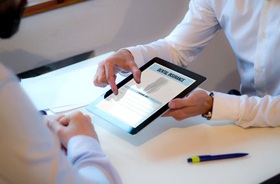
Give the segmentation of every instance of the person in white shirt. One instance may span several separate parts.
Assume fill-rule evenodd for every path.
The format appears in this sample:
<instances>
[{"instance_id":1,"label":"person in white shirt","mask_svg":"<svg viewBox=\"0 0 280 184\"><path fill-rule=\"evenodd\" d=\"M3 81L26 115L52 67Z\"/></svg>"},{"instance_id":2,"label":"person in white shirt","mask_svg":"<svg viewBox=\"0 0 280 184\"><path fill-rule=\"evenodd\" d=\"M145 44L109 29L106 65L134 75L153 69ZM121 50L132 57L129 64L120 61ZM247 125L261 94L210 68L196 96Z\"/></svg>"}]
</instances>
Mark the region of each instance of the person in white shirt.
<instances>
[{"instance_id":1,"label":"person in white shirt","mask_svg":"<svg viewBox=\"0 0 280 184\"><path fill-rule=\"evenodd\" d=\"M99 143L98 138L90 118L80 112L54 117L49 117L46 122L43 117L35 108L27 96L22 90L16 77L13 73L0 63L0 145L1 149L0 160L0 183L10 183L8 184L26 183L55 184L53 183L66 184L101 183L108 184L117 184L122 183L118 174L110 162L108 157L104 154ZM0 38L9 38L17 32L21 15L26 4L26 0L0 0Z\"/></svg>"},{"instance_id":2,"label":"person in white shirt","mask_svg":"<svg viewBox=\"0 0 280 184\"><path fill-rule=\"evenodd\" d=\"M280 19L280 1L276 0L265 0L261 1L247 0L190 0L189 9L181 23L166 37L151 43L122 49L100 63L94 78L94 85L103 87L109 84L116 95L118 92L115 82L116 72L131 71L136 82L141 82L140 78L141 72L137 69L153 58L158 57L179 65L185 67L197 57L205 46L207 46L219 30L223 30L236 56L241 82L240 89L242 96L234 96L221 93L215 91L210 97L205 91L196 91L184 98L172 100L169 104L170 109L164 116L171 116L178 120L201 114L208 119L217 120L230 120L235 121L237 125L244 127L270 127L280 126L279 116L280 108L280 82L279 78L280 64L279 60L280 58L280 35L279 31Z\"/></svg>"}]
</instances>

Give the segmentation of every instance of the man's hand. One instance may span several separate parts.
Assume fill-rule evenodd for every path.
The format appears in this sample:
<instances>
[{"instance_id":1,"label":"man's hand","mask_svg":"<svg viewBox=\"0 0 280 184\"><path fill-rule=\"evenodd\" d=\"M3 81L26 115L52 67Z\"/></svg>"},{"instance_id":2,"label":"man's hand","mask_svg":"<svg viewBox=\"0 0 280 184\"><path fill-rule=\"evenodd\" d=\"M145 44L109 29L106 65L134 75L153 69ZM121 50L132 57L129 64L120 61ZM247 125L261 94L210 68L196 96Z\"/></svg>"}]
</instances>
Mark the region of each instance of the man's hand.
<instances>
[{"instance_id":1,"label":"man's hand","mask_svg":"<svg viewBox=\"0 0 280 184\"><path fill-rule=\"evenodd\" d=\"M58 136L60 140L62 145L66 148L67 148L67 144L69 140L73 137L77 135L83 135L92 137L98 140L98 137L95 131L93 124L91 123L91 119L88 115L84 115L84 114L80 112L76 112L71 114L57 117L54 121L54 118L53 120L49 119L47 122L48 127Z\"/></svg>"},{"instance_id":2,"label":"man's hand","mask_svg":"<svg viewBox=\"0 0 280 184\"><path fill-rule=\"evenodd\" d=\"M103 61L99 63L99 65L96 73L94 79L94 85L100 87L106 87L109 83L114 94L118 94L118 89L115 82L116 78L116 74L121 71L132 72L134 79L137 83L140 83L141 73L136 64L132 55L129 51L125 49L121 49Z\"/></svg>"},{"instance_id":3,"label":"man's hand","mask_svg":"<svg viewBox=\"0 0 280 184\"><path fill-rule=\"evenodd\" d=\"M187 118L199 115L206 113L210 110L212 109L213 103L213 98L206 93L205 91L201 90L196 90L189 94L189 95L182 99L175 99L169 102L169 109L165 114L164 112L163 116L171 116L175 119L179 121Z\"/></svg>"}]
</instances>

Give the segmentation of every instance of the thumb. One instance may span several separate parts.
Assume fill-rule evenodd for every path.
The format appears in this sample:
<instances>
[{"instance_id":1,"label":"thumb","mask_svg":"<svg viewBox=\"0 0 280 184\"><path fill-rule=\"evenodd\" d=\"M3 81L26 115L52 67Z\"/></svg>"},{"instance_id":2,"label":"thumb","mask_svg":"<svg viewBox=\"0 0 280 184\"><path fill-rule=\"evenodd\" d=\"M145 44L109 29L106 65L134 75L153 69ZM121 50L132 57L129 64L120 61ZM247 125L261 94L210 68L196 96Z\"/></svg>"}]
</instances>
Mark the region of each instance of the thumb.
<instances>
[{"instance_id":1,"label":"thumb","mask_svg":"<svg viewBox=\"0 0 280 184\"><path fill-rule=\"evenodd\" d=\"M47 124L51 131L56 134L60 131L63 127L60 123L54 120L51 120L47 122Z\"/></svg>"},{"instance_id":2,"label":"thumb","mask_svg":"<svg viewBox=\"0 0 280 184\"><path fill-rule=\"evenodd\" d=\"M187 98L182 98L184 99L176 98L178 99L174 99L169 102L169 107L170 109L174 109L181 108L187 106L188 103L187 100L188 102Z\"/></svg>"}]
</instances>

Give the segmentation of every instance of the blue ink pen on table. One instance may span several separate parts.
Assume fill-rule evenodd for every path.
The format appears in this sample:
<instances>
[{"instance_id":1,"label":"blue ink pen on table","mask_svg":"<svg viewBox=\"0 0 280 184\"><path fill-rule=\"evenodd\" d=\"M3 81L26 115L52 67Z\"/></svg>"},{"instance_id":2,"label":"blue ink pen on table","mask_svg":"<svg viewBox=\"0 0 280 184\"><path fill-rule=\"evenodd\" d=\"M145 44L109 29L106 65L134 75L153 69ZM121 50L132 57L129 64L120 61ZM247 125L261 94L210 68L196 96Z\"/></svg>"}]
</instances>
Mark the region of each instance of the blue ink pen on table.
<instances>
[{"instance_id":1,"label":"blue ink pen on table","mask_svg":"<svg viewBox=\"0 0 280 184\"><path fill-rule=\"evenodd\" d=\"M187 160L188 163L197 163L207 161L219 160L223 159L227 159L243 157L248 155L248 153L232 153L228 154L214 155L204 155L196 156L192 156L189 158Z\"/></svg>"}]
</instances>

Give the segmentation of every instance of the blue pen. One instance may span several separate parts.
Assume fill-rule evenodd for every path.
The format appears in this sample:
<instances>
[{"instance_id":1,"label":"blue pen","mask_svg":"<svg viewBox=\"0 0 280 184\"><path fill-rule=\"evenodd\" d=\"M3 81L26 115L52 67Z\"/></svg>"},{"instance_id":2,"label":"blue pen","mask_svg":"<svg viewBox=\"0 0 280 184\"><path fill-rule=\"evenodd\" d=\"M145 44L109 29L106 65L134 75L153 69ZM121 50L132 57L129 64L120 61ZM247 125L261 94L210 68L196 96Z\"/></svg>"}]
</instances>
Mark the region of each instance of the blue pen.
<instances>
[{"instance_id":1,"label":"blue pen","mask_svg":"<svg viewBox=\"0 0 280 184\"><path fill-rule=\"evenodd\" d=\"M187 160L188 163L197 163L206 161L210 161L223 159L227 159L234 158L243 157L248 155L248 153L232 153L230 154L214 155L204 155L196 156L192 156L189 158Z\"/></svg>"}]
</instances>

